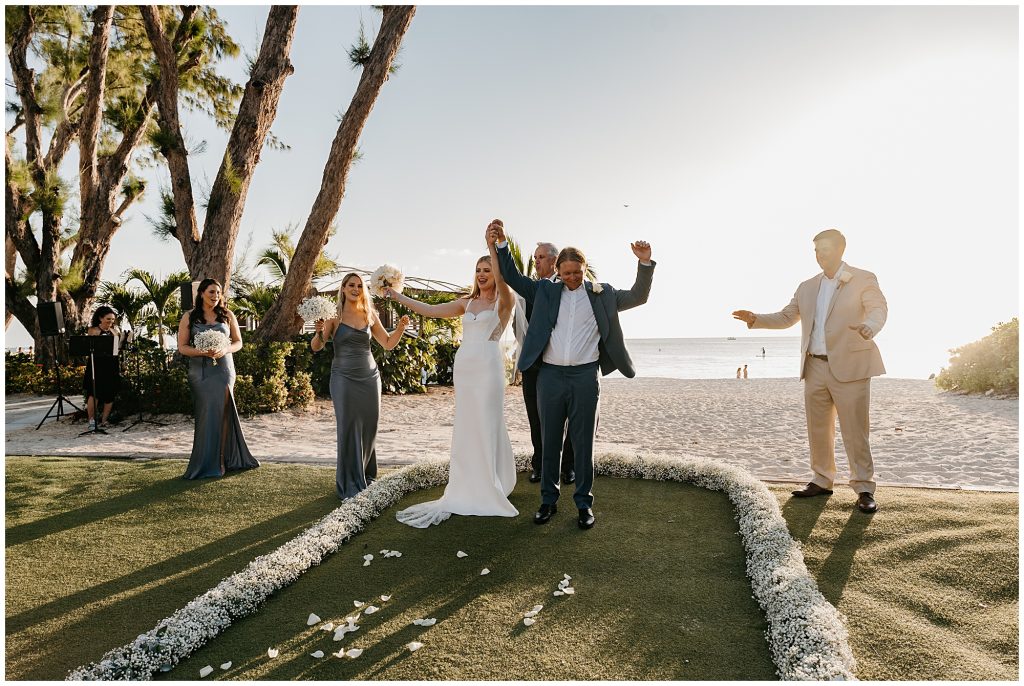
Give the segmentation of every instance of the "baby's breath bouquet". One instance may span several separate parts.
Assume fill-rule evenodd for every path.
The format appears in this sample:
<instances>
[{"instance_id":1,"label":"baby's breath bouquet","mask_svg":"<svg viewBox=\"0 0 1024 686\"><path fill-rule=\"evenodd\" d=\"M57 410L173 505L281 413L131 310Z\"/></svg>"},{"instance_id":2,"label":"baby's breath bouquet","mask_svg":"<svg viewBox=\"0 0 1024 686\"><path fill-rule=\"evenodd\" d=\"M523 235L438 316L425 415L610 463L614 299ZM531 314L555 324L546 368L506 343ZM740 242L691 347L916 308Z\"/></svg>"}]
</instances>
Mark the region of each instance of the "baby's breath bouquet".
<instances>
[{"instance_id":1,"label":"baby's breath bouquet","mask_svg":"<svg viewBox=\"0 0 1024 686\"><path fill-rule=\"evenodd\" d=\"M193 347L203 352L217 351L227 349L230 344L230 338L223 332L211 329L197 333L194 338ZM213 365L217 365L217 359L212 359Z\"/></svg>"},{"instance_id":2,"label":"baby's breath bouquet","mask_svg":"<svg viewBox=\"0 0 1024 686\"><path fill-rule=\"evenodd\" d=\"M372 274L369 279L371 292L375 297L384 297L387 288L399 293L402 291L404 283L404 276L400 269L394 265L384 264L377 268Z\"/></svg>"},{"instance_id":3,"label":"baby's breath bouquet","mask_svg":"<svg viewBox=\"0 0 1024 686\"><path fill-rule=\"evenodd\" d=\"M322 296L313 296L302 301L297 308L297 314L306 322L314 322L329 319L335 316L337 312L337 305L329 298Z\"/></svg>"}]
</instances>

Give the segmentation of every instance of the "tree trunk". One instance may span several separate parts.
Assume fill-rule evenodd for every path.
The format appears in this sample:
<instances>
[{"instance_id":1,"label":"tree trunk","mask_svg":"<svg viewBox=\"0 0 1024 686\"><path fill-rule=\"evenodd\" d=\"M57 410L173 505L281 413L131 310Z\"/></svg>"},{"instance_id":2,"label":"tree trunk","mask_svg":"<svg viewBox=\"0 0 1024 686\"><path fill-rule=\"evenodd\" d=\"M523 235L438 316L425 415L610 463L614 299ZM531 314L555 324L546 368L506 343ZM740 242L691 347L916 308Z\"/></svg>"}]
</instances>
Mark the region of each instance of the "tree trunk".
<instances>
[{"instance_id":1,"label":"tree trunk","mask_svg":"<svg viewBox=\"0 0 1024 686\"><path fill-rule=\"evenodd\" d=\"M301 329L301 320L295 311L310 285L316 260L329 237L331 223L339 211L354 153L361 133L378 96L387 78L404 36L416 11L415 6L384 6L382 24L349 107L340 123L323 175L321 189L312 207L289 267L280 296L271 308L255 333L257 340L288 340Z\"/></svg>"},{"instance_id":2,"label":"tree trunk","mask_svg":"<svg viewBox=\"0 0 1024 686\"><path fill-rule=\"evenodd\" d=\"M289 59L298 13L298 6L273 6L269 13L261 49L246 86L223 160L210 194L202 239L193 258L187 261L193 279L215 278L227 289L231 274L233 254L248 190L260 158L260 153L276 113L286 78L295 71Z\"/></svg>"},{"instance_id":3,"label":"tree trunk","mask_svg":"<svg viewBox=\"0 0 1024 686\"><path fill-rule=\"evenodd\" d=\"M15 276L17 252L13 241L10 236L6 236L5 241L5 274L7 281L5 285L13 286ZM15 316L9 307L6 307L5 318L5 331L8 329Z\"/></svg>"}]
</instances>

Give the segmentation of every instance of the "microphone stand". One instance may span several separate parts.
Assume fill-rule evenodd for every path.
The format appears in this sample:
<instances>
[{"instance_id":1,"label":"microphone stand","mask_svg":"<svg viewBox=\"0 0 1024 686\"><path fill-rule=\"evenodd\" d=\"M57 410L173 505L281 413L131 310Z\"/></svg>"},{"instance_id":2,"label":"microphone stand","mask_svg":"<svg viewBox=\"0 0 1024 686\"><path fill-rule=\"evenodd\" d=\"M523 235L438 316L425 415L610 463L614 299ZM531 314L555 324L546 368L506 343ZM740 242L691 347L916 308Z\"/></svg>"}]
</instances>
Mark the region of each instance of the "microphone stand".
<instances>
[{"instance_id":1,"label":"microphone stand","mask_svg":"<svg viewBox=\"0 0 1024 686\"><path fill-rule=\"evenodd\" d=\"M138 418L121 431L126 432L141 423L146 423L158 426L167 426L166 423L157 421L150 419L144 419L143 414L143 386L141 383L140 358L140 352L134 335L132 335L129 350L134 357L135 385L138 396Z\"/></svg>"}]
</instances>

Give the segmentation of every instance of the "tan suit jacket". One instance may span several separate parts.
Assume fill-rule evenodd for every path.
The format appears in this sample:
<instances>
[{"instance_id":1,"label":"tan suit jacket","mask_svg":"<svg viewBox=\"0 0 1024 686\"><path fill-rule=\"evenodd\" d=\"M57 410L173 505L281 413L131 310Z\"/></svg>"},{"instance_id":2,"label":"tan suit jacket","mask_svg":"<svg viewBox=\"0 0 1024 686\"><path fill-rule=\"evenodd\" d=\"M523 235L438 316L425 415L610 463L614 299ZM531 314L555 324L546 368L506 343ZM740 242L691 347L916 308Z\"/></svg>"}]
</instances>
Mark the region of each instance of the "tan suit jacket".
<instances>
[{"instance_id":1,"label":"tan suit jacket","mask_svg":"<svg viewBox=\"0 0 1024 686\"><path fill-rule=\"evenodd\" d=\"M873 273L844 264L841 271L848 272L853 276L845 283L841 282L830 303L825 324L825 339L829 368L837 380L844 382L860 380L883 374L885 370L879 350L873 340L864 340L856 330L850 329L850 325L867 324L876 336L885 324L887 317L887 304ZM756 321L747 328L785 329L801 321L801 365L800 378L804 379L807 360L807 353L816 310L818 292L823 275L820 273L800 284L790 303L780 312L768 314L756 314Z\"/></svg>"}]
</instances>

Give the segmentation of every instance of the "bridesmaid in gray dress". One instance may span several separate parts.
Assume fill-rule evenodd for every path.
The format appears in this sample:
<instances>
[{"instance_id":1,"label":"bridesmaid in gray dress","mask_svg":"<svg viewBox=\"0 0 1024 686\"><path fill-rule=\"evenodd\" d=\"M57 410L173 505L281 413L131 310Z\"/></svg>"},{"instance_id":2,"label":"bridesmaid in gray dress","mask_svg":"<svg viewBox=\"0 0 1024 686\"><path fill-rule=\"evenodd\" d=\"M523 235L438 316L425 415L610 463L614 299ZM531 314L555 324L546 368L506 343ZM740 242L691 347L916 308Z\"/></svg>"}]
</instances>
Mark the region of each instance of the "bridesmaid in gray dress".
<instances>
[{"instance_id":1,"label":"bridesmaid in gray dress","mask_svg":"<svg viewBox=\"0 0 1024 686\"><path fill-rule=\"evenodd\" d=\"M195 307L180 320L178 332L178 351L190 361L188 374L194 401L195 428L192 453L184 478L193 479L222 476L228 470L238 470L258 467L259 463L250 452L243 437L232 391L236 376L231 353L241 350L242 342L236 318L224 305L222 286L214 279L204 279L199 285ZM218 330L230 338L230 345L225 349L214 351L202 351L192 346L196 334L209 330Z\"/></svg>"},{"instance_id":2,"label":"bridesmaid in gray dress","mask_svg":"<svg viewBox=\"0 0 1024 686\"><path fill-rule=\"evenodd\" d=\"M361 277L355 273L349 273L343 278L339 292L337 317L316 322L316 332L310 344L314 352L323 350L328 340L332 342L334 349L331 369L330 390L336 418L337 444L336 493L342 500L355 496L377 477L375 445L380 410L381 382L379 373L370 349L371 339L375 339L386 350L391 350L397 345L409 322L409 316L403 316L394 331L389 334L379 321Z\"/></svg>"}]
</instances>

